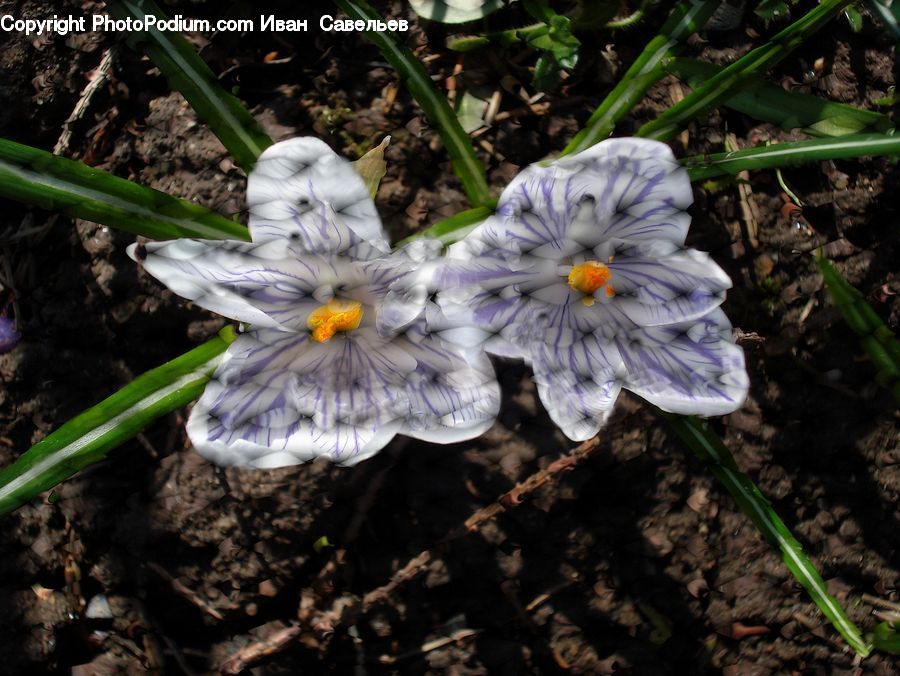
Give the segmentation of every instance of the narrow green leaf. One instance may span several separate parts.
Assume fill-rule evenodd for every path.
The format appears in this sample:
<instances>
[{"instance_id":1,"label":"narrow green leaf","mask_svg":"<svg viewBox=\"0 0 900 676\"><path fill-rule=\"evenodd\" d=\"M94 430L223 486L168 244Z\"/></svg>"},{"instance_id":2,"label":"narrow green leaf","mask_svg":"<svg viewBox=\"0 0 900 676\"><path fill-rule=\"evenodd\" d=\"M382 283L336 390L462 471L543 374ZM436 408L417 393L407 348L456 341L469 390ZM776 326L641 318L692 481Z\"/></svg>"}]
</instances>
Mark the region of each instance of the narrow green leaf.
<instances>
[{"instance_id":1,"label":"narrow green leaf","mask_svg":"<svg viewBox=\"0 0 900 676\"><path fill-rule=\"evenodd\" d=\"M853 32L858 33L863 29L863 18L858 9L854 6L849 6L844 10L844 14Z\"/></svg>"},{"instance_id":2,"label":"narrow green leaf","mask_svg":"<svg viewBox=\"0 0 900 676\"><path fill-rule=\"evenodd\" d=\"M895 42L900 42L900 2L897 0L868 0L866 5L872 13L877 16L882 26L888 31Z\"/></svg>"},{"instance_id":3,"label":"narrow green leaf","mask_svg":"<svg viewBox=\"0 0 900 676\"><path fill-rule=\"evenodd\" d=\"M684 158L681 162L687 169L692 181L704 180L747 170L769 169L818 161L853 158L865 156L900 155L900 135L861 134L831 138L775 144L737 151Z\"/></svg>"},{"instance_id":4,"label":"narrow green leaf","mask_svg":"<svg viewBox=\"0 0 900 676\"><path fill-rule=\"evenodd\" d=\"M850 619L838 601L828 593L826 584L797 541L752 480L739 470L730 452L721 440L709 430L705 422L693 416L679 416L659 411L690 450L705 463L713 474L732 495L743 513L754 523L766 541L780 552L785 565L840 634L856 653L864 657L871 652L872 646L864 640L860 630Z\"/></svg>"},{"instance_id":5,"label":"narrow green leaf","mask_svg":"<svg viewBox=\"0 0 900 676\"><path fill-rule=\"evenodd\" d=\"M178 33L160 31L154 27L144 31L127 33L127 40L132 47L143 46L152 61L166 77L172 89L179 91L218 138L240 166L249 174L259 154L273 142L237 98L223 88L210 68L191 45ZM151 0L109 0L106 7L113 17L120 19L129 18L143 20L146 15L153 15L165 20L164 12Z\"/></svg>"},{"instance_id":6,"label":"narrow green leaf","mask_svg":"<svg viewBox=\"0 0 900 676\"><path fill-rule=\"evenodd\" d=\"M677 135L687 123L702 116L727 99L744 86L749 78L755 74L764 72L772 67L796 48L808 41L815 32L855 0L824 0L800 19L777 34L767 43L753 50L711 78L702 86L696 89L681 101L665 111L656 119L643 125L635 135L660 140L667 140Z\"/></svg>"},{"instance_id":7,"label":"narrow green leaf","mask_svg":"<svg viewBox=\"0 0 900 676\"><path fill-rule=\"evenodd\" d=\"M86 466L102 459L111 450L136 434L153 420L187 404L201 394L222 354L236 336L228 327L217 337L173 360L140 376L107 399L70 420L18 458L14 463L0 470L0 514L7 513L54 486Z\"/></svg>"},{"instance_id":8,"label":"narrow green leaf","mask_svg":"<svg viewBox=\"0 0 900 676\"><path fill-rule=\"evenodd\" d=\"M844 104L831 102L808 94L789 92L755 75L748 79L744 88L723 101L724 105L759 120L777 124L786 131L804 127L805 132L815 136L840 136L864 132L885 132L895 129L891 119L886 115ZM677 58L666 63L666 70L686 82L695 90L721 71L720 66L691 59Z\"/></svg>"},{"instance_id":9,"label":"narrow green leaf","mask_svg":"<svg viewBox=\"0 0 900 676\"><path fill-rule=\"evenodd\" d=\"M679 49L684 40L702 26L720 4L720 0L683 0L673 11L657 36L650 41L616 86L593 113L584 127L562 151L562 155L580 152L605 139L612 133L618 121L628 113L654 83L666 74L661 65L663 61L672 57Z\"/></svg>"},{"instance_id":10,"label":"narrow green leaf","mask_svg":"<svg viewBox=\"0 0 900 676\"><path fill-rule=\"evenodd\" d=\"M136 184L79 162L56 156L42 150L0 138L0 193L3 197L104 224L155 239L172 239L182 237L250 240L247 228L200 206Z\"/></svg>"},{"instance_id":11,"label":"narrow green leaf","mask_svg":"<svg viewBox=\"0 0 900 676\"><path fill-rule=\"evenodd\" d=\"M472 229L478 224L490 217L494 212L495 203L490 206L477 207L458 213L404 239L397 243L398 247L420 238L429 238L438 239L446 245L460 240Z\"/></svg>"},{"instance_id":12,"label":"narrow green leaf","mask_svg":"<svg viewBox=\"0 0 900 676\"><path fill-rule=\"evenodd\" d=\"M895 655L900 654L900 633L898 633L894 625L888 622L882 622L876 626L871 638L875 648L882 651Z\"/></svg>"},{"instance_id":13,"label":"narrow green leaf","mask_svg":"<svg viewBox=\"0 0 900 676\"><path fill-rule=\"evenodd\" d=\"M461 180L465 193L473 206L482 206L490 201L490 190L486 180L484 166L476 156L469 138L460 125L446 99L436 89L421 63L410 50L391 32L366 31L366 35L403 79L416 101L439 132L452 162L456 174ZM356 20L382 20L384 19L363 0L334 0L347 16Z\"/></svg>"},{"instance_id":14,"label":"narrow green leaf","mask_svg":"<svg viewBox=\"0 0 900 676\"><path fill-rule=\"evenodd\" d=\"M862 345L877 370L875 381L890 391L900 404L900 343L891 330L887 327L874 310L865 300L863 294L845 280L824 256L816 255L816 262L823 277L830 296L851 329L860 336Z\"/></svg>"},{"instance_id":15,"label":"narrow green leaf","mask_svg":"<svg viewBox=\"0 0 900 676\"><path fill-rule=\"evenodd\" d=\"M787 16L789 11L788 3L783 0L761 0L755 7L754 12L767 22ZM790 0L791 4L796 3L797 0Z\"/></svg>"}]
</instances>

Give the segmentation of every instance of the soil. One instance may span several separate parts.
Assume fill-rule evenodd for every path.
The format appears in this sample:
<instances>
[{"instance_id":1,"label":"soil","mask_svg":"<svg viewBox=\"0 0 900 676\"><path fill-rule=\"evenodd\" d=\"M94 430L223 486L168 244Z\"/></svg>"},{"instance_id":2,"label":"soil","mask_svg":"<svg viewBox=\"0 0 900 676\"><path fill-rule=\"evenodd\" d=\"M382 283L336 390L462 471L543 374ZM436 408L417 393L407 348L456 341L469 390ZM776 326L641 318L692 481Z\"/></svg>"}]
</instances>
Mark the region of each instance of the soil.
<instances>
[{"instance_id":1,"label":"soil","mask_svg":"<svg viewBox=\"0 0 900 676\"><path fill-rule=\"evenodd\" d=\"M218 470L193 453L183 431L185 411L169 415L97 464L0 521L0 651L3 673L217 673L241 648L294 632L292 640L252 667L253 673L652 674L895 673L893 658L878 653L858 663L726 492L645 405L625 394L591 458L472 533L446 540L470 515L572 448L543 412L528 370L514 363L496 363L506 398L497 424L480 439L445 447L398 439L373 459L349 470L322 462L274 471ZM816 235L782 217L781 189L773 172L754 172L744 198L735 184L697 186L689 244L711 252L736 283L724 306L743 339L753 390L743 409L711 423L802 543L854 621L868 631L877 623L871 597L897 603L900 466L896 404L874 381L874 368L828 299L808 251L812 236L824 240L830 257L895 332L900 322L897 221L898 166L885 159L821 163L783 172ZM16 349L0 358L0 463L7 464L66 420L132 379L211 336L224 322L175 297L138 269L124 254L130 235L6 202L0 218L0 300L24 336ZM376 200L394 240L465 208L466 202L437 136L379 53L357 33L323 33L316 26L331 4L278 1L265 4L278 17L311 19L307 34L190 35L222 82L240 95L274 139L316 134L352 160L389 133L388 170ZM51 150L105 50L116 47L113 74L71 129L66 155L231 215L242 211L245 175L153 66L109 33L45 38L0 34L0 135ZM526 48L458 55L444 49L447 27L420 24L396 1L382 11L413 21L408 40L442 89L499 97L501 114L476 140L496 194L524 166L562 148L665 18L660 8L636 28L589 43L575 72L536 101ZM895 84L900 62L886 33L867 14L860 34L838 19L774 70L771 79L793 89L871 109ZM679 156L718 151L729 133L743 146L793 137L779 129L723 109L692 126L672 144ZM749 16L736 27L692 38L685 54L725 64L777 29ZM34 18L102 10L98 1L0 0L0 13ZM679 89L669 78L656 86L616 132L624 136L671 104ZM167 2L167 13L210 18L259 14L249 2ZM413 556L434 547L426 568L363 611L354 601L390 580ZM757 237L742 222L742 199L756 210ZM347 609L331 626L322 619L335 603ZM509 26L525 19L510 8Z\"/></svg>"}]
</instances>

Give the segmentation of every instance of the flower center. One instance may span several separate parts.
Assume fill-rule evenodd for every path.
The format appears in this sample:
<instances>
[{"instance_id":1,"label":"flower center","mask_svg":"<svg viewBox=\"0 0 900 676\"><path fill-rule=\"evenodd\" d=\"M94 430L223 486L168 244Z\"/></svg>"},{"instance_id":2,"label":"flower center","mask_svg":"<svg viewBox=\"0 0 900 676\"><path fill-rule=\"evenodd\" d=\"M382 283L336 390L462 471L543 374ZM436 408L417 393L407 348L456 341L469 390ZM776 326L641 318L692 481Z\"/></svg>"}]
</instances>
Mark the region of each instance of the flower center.
<instances>
[{"instance_id":1,"label":"flower center","mask_svg":"<svg viewBox=\"0 0 900 676\"><path fill-rule=\"evenodd\" d=\"M307 320L307 325L311 332L311 337L318 342L325 342L331 338L339 331L349 331L359 327L363 314L362 303L352 300L340 300L332 298L325 304L312 311Z\"/></svg>"},{"instance_id":2,"label":"flower center","mask_svg":"<svg viewBox=\"0 0 900 676\"><path fill-rule=\"evenodd\" d=\"M593 294L599 289L605 286L606 297L611 297L615 295L615 291L612 285L608 283L611 278L612 274L608 266L597 261L588 261L574 266L568 276L568 284L574 290L585 294L581 300L587 307L594 304Z\"/></svg>"}]
</instances>

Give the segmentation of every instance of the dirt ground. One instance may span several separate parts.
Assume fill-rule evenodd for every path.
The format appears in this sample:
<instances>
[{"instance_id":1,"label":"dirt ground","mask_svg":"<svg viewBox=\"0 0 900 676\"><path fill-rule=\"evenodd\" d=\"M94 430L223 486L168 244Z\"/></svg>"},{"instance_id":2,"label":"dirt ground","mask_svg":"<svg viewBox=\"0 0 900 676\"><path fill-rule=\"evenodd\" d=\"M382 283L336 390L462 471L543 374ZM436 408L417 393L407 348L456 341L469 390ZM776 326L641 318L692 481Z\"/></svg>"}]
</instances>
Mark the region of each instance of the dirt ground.
<instances>
[{"instance_id":1,"label":"dirt ground","mask_svg":"<svg viewBox=\"0 0 900 676\"><path fill-rule=\"evenodd\" d=\"M397 438L383 453L351 470L323 462L275 471L219 471L192 452L183 430L185 411L171 415L55 491L55 500L37 500L0 520L0 673L215 673L245 647L292 639L252 667L253 673L654 674L895 673L893 658L875 654L859 664L710 473L638 399L625 395L591 458L472 533L447 539L469 516L572 448L543 412L528 371L518 364L496 363L505 397L498 423L482 438L448 447ZM774 172L755 172L743 199L735 186L697 186L689 244L711 252L735 282L724 307L744 339L753 390L743 409L711 423L800 540L854 621L869 631L876 623L872 598L897 603L900 469L896 404L873 382L874 369L828 299L807 250L811 235L780 216L781 194ZM128 235L6 202L0 215L0 271L9 285L0 295L24 336L16 350L0 357L0 463L7 464L62 423L145 371L207 339L225 323L165 291L125 256ZM315 27L331 4L275 1L265 9L283 18L312 18L302 40L281 34L191 36L226 87L234 88L275 139L316 134L352 160L389 133L388 169L376 202L394 240L467 206L439 141L388 65L358 34L323 33ZM245 176L151 64L107 34L41 39L0 36L0 136L52 149L91 72L114 47L112 75L71 129L66 155L229 214L242 212ZM563 147L665 18L659 8L637 29L591 41L576 71L555 90L534 101L527 49L456 55L444 49L446 28L414 24L408 38L440 87L500 97L499 116L476 140L496 194L520 168ZM900 322L898 258L898 167L886 159L821 163L784 172L834 262L895 332ZM784 87L870 108L895 84L899 58L883 31L868 16L859 35L841 19L775 69L773 79ZM744 146L789 138L782 130L724 109L695 124L672 144L679 156L719 150L729 132ZM775 29L747 15L737 28L692 38L685 53L725 64ZM37 17L101 10L97 1L0 0L0 14ZM195 0L167 4L167 13L211 18L259 14L251 3ZM618 129L623 136L671 104L679 87L665 79ZM355 602L390 580L411 558L434 546L424 569L363 608ZM756 235L741 218L751 206L756 212ZM397 2L384 15L407 16Z\"/></svg>"}]
</instances>

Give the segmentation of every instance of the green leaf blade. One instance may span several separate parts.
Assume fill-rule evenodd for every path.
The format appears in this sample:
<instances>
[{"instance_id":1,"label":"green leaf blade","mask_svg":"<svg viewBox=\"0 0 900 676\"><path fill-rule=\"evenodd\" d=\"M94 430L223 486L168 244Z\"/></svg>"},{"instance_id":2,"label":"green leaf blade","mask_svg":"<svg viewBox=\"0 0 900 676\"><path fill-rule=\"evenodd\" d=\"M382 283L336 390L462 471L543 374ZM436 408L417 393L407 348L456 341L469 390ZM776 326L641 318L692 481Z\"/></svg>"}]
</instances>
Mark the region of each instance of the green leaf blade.
<instances>
[{"instance_id":1,"label":"green leaf blade","mask_svg":"<svg viewBox=\"0 0 900 676\"><path fill-rule=\"evenodd\" d=\"M0 195L10 199L61 212L68 216L89 220L155 239L173 239L181 237L250 240L247 228L203 207L139 185L76 161L56 156L48 152L0 138Z\"/></svg>"},{"instance_id":2,"label":"green leaf blade","mask_svg":"<svg viewBox=\"0 0 900 676\"><path fill-rule=\"evenodd\" d=\"M428 74L416 56L390 32L380 32L366 31L366 36L381 52L384 57L400 75L416 101L440 134L456 174L460 179L466 194L473 206L481 206L490 202L491 198L483 164L476 156L468 135L464 131L447 101L435 88ZM382 20L381 16L362 0L336 0L336 4L349 17L356 20Z\"/></svg>"},{"instance_id":3,"label":"green leaf blade","mask_svg":"<svg viewBox=\"0 0 900 676\"><path fill-rule=\"evenodd\" d=\"M685 0L677 5L657 36L650 41L619 82L593 113L584 127L562 151L562 155L580 152L609 137L618 123L665 73L662 63L676 54L684 40L699 29L713 13L720 3L719 0L701 0L695 3Z\"/></svg>"},{"instance_id":4,"label":"green leaf blade","mask_svg":"<svg viewBox=\"0 0 900 676\"><path fill-rule=\"evenodd\" d=\"M177 358L140 376L99 404L70 420L25 453L12 464L0 470L0 514L7 513L71 476L84 467L100 460L111 450L133 436L155 419L185 405L201 394L221 356L235 336L229 327L213 339Z\"/></svg>"},{"instance_id":5,"label":"green leaf blade","mask_svg":"<svg viewBox=\"0 0 900 676\"><path fill-rule=\"evenodd\" d=\"M767 43L753 50L721 71L678 103L662 113L658 118L642 126L637 132L637 136L664 141L673 138L687 123L704 115L745 86L747 81L754 75L768 70L805 42L816 32L855 0L824 0L818 6L777 34Z\"/></svg>"},{"instance_id":6,"label":"green leaf blade","mask_svg":"<svg viewBox=\"0 0 900 676\"><path fill-rule=\"evenodd\" d=\"M766 541L780 552L783 561L794 577L836 629L857 654L864 657L871 653L872 647L863 637L859 628L855 625L835 598L828 593L827 585L813 564L805 554L802 547L751 479L739 470L729 450L717 435L710 431L707 424L694 416L680 416L659 411L688 448L705 463L713 474L734 498L742 512L752 521Z\"/></svg>"},{"instance_id":7,"label":"green leaf blade","mask_svg":"<svg viewBox=\"0 0 900 676\"><path fill-rule=\"evenodd\" d=\"M136 33L130 33L128 38L133 47L143 45L152 61L166 77L171 88L180 92L200 117L220 140L238 164L247 172L251 170L257 158L272 142L238 99L223 88L210 68L191 45L178 33L163 32L155 28ZM145 15L154 15L164 20L166 14L151 0L115 0L107 3L110 14L119 19L130 18L143 21Z\"/></svg>"},{"instance_id":8,"label":"green leaf blade","mask_svg":"<svg viewBox=\"0 0 900 676\"><path fill-rule=\"evenodd\" d=\"M819 255L816 262L832 300L848 325L860 338L861 344L877 370L875 382L892 392L900 405L900 342L866 301L862 293L846 281L827 259Z\"/></svg>"},{"instance_id":9,"label":"green leaf blade","mask_svg":"<svg viewBox=\"0 0 900 676\"><path fill-rule=\"evenodd\" d=\"M796 92L789 92L756 76L751 76L744 88L723 101L724 105L756 119L777 124L786 131L801 128L813 136L841 136L865 132L890 132L895 126L889 117L880 113L821 99L815 96ZM720 72L720 67L710 63L689 59L676 58L666 63L666 70L696 89Z\"/></svg>"},{"instance_id":10,"label":"green leaf blade","mask_svg":"<svg viewBox=\"0 0 900 676\"><path fill-rule=\"evenodd\" d=\"M778 168L818 161L885 155L900 156L900 135L876 134L859 134L839 137L776 144L730 152L684 158L680 161L687 169L692 182L728 175L735 175L743 171Z\"/></svg>"}]
</instances>

